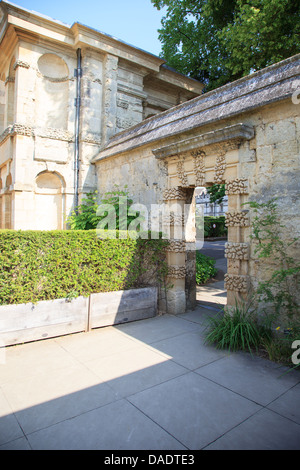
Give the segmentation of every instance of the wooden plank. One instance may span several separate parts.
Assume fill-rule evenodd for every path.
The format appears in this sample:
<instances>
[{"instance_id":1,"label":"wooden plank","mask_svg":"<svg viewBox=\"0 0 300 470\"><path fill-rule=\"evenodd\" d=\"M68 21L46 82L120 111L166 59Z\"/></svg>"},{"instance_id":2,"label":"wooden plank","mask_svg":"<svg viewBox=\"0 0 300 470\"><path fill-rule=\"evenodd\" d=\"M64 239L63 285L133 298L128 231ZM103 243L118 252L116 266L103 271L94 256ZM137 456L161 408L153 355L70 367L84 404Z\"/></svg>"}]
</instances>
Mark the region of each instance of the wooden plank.
<instances>
[{"instance_id":1,"label":"wooden plank","mask_svg":"<svg viewBox=\"0 0 300 470\"><path fill-rule=\"evenodd\" d=\"M90 316L89 322L90 324L90 328L94 328L138 320L152 317L157 314L157 300L158 292L156 287L148 288L134 289L126 291L122 291L94 294L91 295Z\"/></svg>"},{"instance_id":2,"label":"wooden plank","mask_svg":"<svg viewBox=\"0 0 300 470\"><path fill-rule=\"evenodd\" d=\"M93 294L89 298L81 297L68 301L61 299L31 303L0 306L0 339L6 346L84 331L94 328L149 318L157 315L157 306L158 292L157 288L142 288L133 290Z\"/></svg>"},{"instance_id":3,"label":"wooden plank","mask_svg":"<svg viewBox=\"0 0 300 470\"><path fill-rule=\"evenodd\" d=\"M0 306L0 338L6 345L17 344L44 338L73 333L81 331L85 331L87 322L88 312L88 298L79 297L70 301L63 299L57 299L49 301L42 301L35 303L10 305Z\"/></svg>"}]
</instances>

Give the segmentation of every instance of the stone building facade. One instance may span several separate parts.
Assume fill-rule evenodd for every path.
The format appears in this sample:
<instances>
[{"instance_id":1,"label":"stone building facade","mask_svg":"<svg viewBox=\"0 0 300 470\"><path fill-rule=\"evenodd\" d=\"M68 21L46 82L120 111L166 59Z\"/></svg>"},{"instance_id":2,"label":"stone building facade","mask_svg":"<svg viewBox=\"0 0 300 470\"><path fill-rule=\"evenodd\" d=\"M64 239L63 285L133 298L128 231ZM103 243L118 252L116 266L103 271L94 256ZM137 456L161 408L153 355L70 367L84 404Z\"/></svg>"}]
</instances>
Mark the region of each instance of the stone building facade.
<instances>
[{"instance_id":1,"label":"stone building facade","mask_svg":"<svg viewBox=\"0 0 300 470\"><path fill-rule=\"evenodd\" d=\"M225 216L228 229L228 242L226 250L227 272L225 279L228 305L235 305L235 301L245 300L260 281L265 279L273 262L260 261L255 253L255 243L251 236L251 222L255 214L245 203L249 201L264 202L276 197L281 222L286 228L283 235L287 245L295 238L299 237L298 241L290 246L289 254L299 265L300 261L300 217L299 212L300 178L300 54L291 58L170 109L114 137L94 159L97 170L98 187L108 190L116 183L127 182L129 192L135 201L146 205L151 212L151 204L161 204L176 208L177 212L170 217L170 247L168 252L169 274L168 311L176 314L194 306L196 297L195 272L195 206L192 202L196 188L225 182L228 199L228 211ZM183 226L182 237L178 240L178 225ZM189 213L183 213L186 205Z\"/></svg>"},{"instance_id":2,"label":"stone building facade","mask_svg":"<svg viewBox=\"0 0 300 470\"><path fill-rule=\"evenodd\" d=\"M91 161L114 135L178 104L200 95L203 87L200 83L183 76L168 68L162 59L79 23L69 26L3 1L0 4L0 228L25 229L60 229L66 226L66 219L83 194L97 187L95 167Z\"/></svg>"}]
</instances>

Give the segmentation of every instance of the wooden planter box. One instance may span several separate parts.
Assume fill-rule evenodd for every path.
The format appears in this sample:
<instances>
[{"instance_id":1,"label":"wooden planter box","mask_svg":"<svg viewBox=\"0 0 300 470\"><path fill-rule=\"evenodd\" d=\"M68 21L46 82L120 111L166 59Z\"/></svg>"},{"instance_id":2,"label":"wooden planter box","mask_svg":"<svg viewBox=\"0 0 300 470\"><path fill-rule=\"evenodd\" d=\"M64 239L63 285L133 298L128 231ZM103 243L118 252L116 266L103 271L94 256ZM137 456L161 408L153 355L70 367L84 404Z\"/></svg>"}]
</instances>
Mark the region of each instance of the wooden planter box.
<instances>
[{"instance_id":1,"label":"wooden planter box","mask_svg":"<svg viewBox=\"0 0 300 470\"><path fill-rule=\"evenodd\" d=\"M80 297L70 300L60 299L24 304L6 305L0 306L0 344L7 346L74 333L88 331L95 328L154 317L157 313L157 288L142 288L133 290L93 294L88 297Z\"/></svg>"},{"instance_id":2,"label":"wooden planter box","mask_svg":"<svg viewBox=\"0 0 300 470\"><path fill-rule=\"evenodd\" d=\"M90 311L89 328L94 328L111 325L143 319L155 316L157 313L157 288L142 288L123 291L93 294L90 297Z\"/></svg>"}]
</instances>

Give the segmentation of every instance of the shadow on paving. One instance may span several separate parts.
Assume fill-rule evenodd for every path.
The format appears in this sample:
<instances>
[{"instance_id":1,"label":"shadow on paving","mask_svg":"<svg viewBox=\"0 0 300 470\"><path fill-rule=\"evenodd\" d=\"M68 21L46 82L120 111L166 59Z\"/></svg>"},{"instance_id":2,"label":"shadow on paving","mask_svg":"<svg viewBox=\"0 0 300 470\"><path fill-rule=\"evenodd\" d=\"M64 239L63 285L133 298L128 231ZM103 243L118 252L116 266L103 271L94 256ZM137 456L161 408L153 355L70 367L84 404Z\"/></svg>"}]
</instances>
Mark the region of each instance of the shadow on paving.
<instances>
[{"instance_id":1,"label":"shadow on paving","mask_svg":"<svg viewBox=\"0 0 300 470\"><path fill-rule=\"evenodd\" d=\"M83 333L8 348L6 364L0 365L0 401L1 405L0 432L0 449L60 449L169 450L226 449L297 449L300 442L300 374L296 371L281 375L286 369L266 360L239 353L229 354L206 345L204 340L205 320L212 313L208 309L198 308L179 316L165 315L112 327L106 327Z\"/></svg>"}]
</instances>

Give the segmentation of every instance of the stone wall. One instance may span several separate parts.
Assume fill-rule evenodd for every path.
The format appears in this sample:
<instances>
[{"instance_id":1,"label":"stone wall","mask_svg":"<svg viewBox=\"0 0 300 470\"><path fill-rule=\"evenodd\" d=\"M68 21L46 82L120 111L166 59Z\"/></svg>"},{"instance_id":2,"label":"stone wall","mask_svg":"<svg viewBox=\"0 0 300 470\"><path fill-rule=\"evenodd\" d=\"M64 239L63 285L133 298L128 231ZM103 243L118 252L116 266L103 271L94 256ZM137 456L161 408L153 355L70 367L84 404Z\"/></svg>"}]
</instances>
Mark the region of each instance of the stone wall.
<instances>
[{"instance_id":1,"label":"stone wall","mask_svg":"<svg viewBox=\"0 0 300 470\"><path fill-rule=\"evenodd\" d=\"M188 201L191 188L225 182L228 198L228 211L226 215L228 230L228 244L226 250L228 269L225 281L228 305L235 305L235 299L246 299L252 288L256 288L259 281L264 280L273 264L273 260L259 261L255 252L255 243L251 238L251 222L255 214L245 203L250 201L265 202L272 198L277 198L280 221L286 227L283 231L283 239L287 244L300 235L299 196L300 192L299 129L299 105L292 98L300 68L298 55L258 73L191 101L189 105L183 104L161 114L159 118L152 118L131 131L115 137L105 149L95 158L99 192L112 189L114 184L127 185L130 196L135 200L146 205L150 212L151 204L164 202L168 204L177 202L183 207ZM173 288L169 292L169 304L174 314L184 310L191 302L193 259L189 253L193 239L189 239L189 250L171 250L169 257L170 277ZM299 241L289 248L289 254L294 258L296 263L300 263Z\"/></svg>"},{"instance_id":2,"label":"stone wall","mask_svg":"<svg viewBox=\"0 0 300 470\"><path fill-rule=\"evenodd\" d=\"M290 99L283 103L270 106L262 113L255 118L255 131L256 137L252 144L241 155L241 170L244 176L248 177L250 187L249 200L261 203L265 202L273 198L277 198L278 214L280 218L280 223L283 227L281 231L282 239L287 247L295 238L299 238L297 242L292 244L288 249L288 254L294 259L296 264L300 265L300 219L299 206L300 184L300 159L299 144L300 140L299 113L299 105L294 104ZM252 242L249 269L253 287L257 287L259 281L270 278L270 269L276 267L272 262L267 263L258 260L254 252L255 244ZM250 210L250 220L254 217L254 213ZM300 299L299 293L296 289L295 294ZM250 162L255 158L255 165Z\"/></svg>"}]
</instances>

